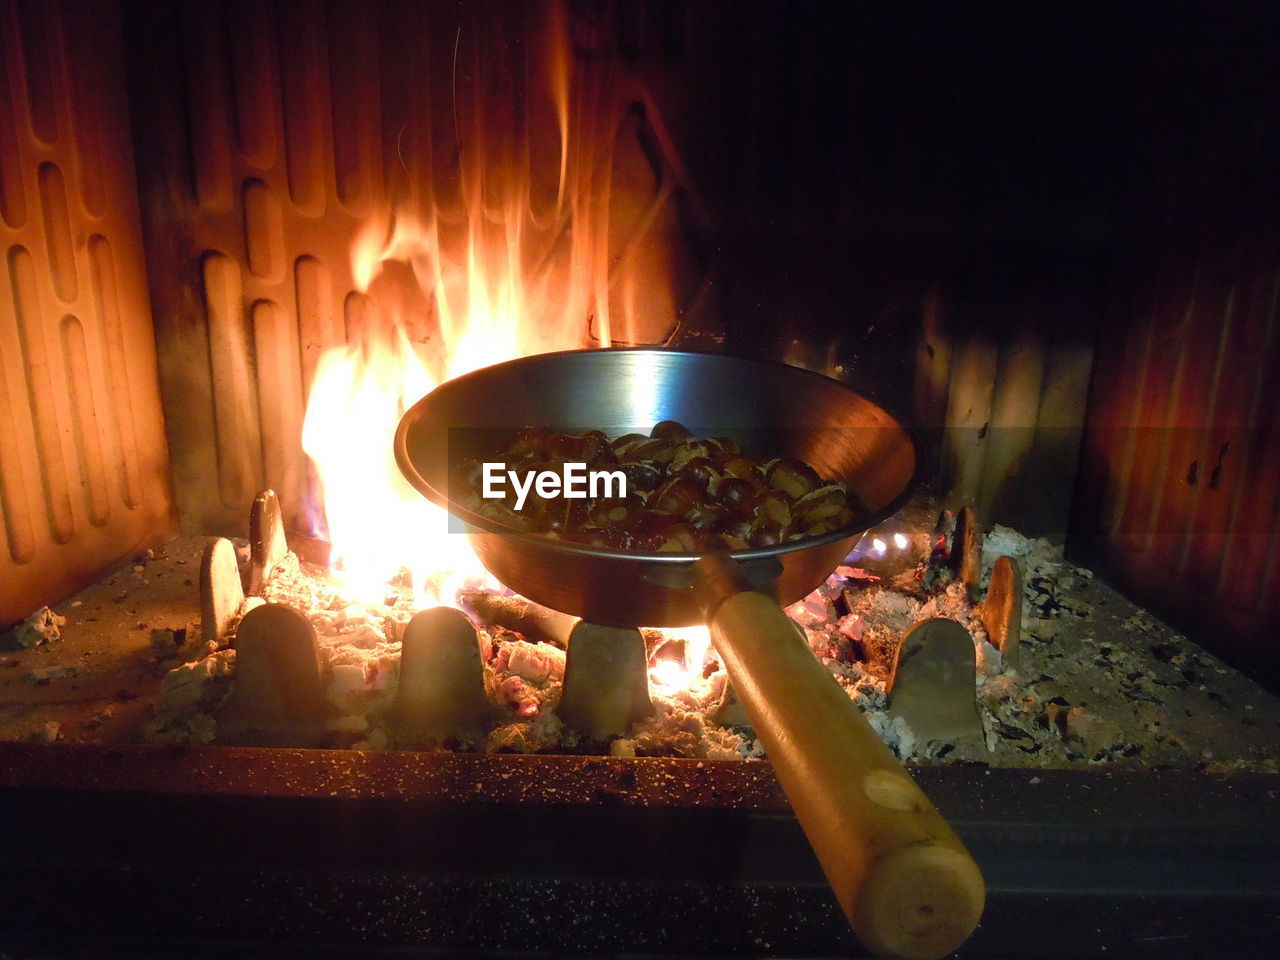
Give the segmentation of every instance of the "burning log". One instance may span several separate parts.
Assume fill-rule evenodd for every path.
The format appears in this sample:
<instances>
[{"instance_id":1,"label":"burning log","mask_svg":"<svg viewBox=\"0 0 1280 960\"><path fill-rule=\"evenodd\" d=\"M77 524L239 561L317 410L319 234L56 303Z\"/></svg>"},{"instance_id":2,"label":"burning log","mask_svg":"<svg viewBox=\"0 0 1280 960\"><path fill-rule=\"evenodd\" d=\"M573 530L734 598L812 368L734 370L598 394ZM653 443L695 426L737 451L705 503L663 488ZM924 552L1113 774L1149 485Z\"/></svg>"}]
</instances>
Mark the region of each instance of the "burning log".
<instances>
[{"instance_id":1,"label":"burning log","mask_svg":"<svg viewBox=\"0 0 1280 960\"><path fill-rule=\"evenodd\" d=\"M1016 559L1008 556L998 557L993 566L986 598L979 608L979 613L991 643L1001 652L1007 667L1016 668L1018 664L1018 652L1020 639L1023 593L1021 568Z\"/></svg>"},{"instance_id":2,"label":"burning log","mask_svg":"<svg viewBox=\"0 0 1280 960\"><path fill-rule=\"evenodd\" d=\"M968 735L982 737L983 731L975 697L976 658L973 637L961 624L948 618L934 618L919 623L908 632L899 650L890 690L889 711L903 719L922 742L933 740L949 740Z\"/></svg>"},{"instance_id":3,"label":"burning log","mask_svg":"<svg viewBox=\"0 0 1280 960\"><path fill-rule=\"evenodd\" d=\"M409 743L436 742L478 734L491 707L485 692L483 668L477 631L466 615L456 609L437 607L416 613L406 626L403 637L399 684L396 707L404 740Z\"/></svg>"},{"instance_id":4,"label":"burning log","mask_svg":"<svg viewBox=\"0 0 1280 960\"><path fill-rule=\"evenodd\" d=\"M288 551L279 501L274 491L267 489L258 494L251 508L249 529L250 549L250 562L247 590L247 595L259 595L276 566L283 560Z\"/></svg>"},{"instance_id":5,"label":"burning log","mask_svg":"<svg viewBox=\"0 0 1280 960\"><path fill-rule=\"evenodd\" d=\"M298 612L283 604L265 604L249 612L239 624L235 642L236 666L232 692L217 713L219 742L253 746L321 746L326 736L325 726L326 708L320 674L316 634L310 622Z\"/></svg>"},{"instance_id":6,"label":"burning log","mask_svg":"<svg viewBox=\"0 0 1280 960\"><path fill-rule=\"evenodd\" d=\"M230 626L243 605L244 597L235 551L230 541L219 537L207 546L202 557L200 576L200 588L202 640L211 648L225 645Z\"/></svg>"},{"instance_id":7,"label":"burning log","mask_svg":"<svg viewBox=\"0 0 1280 960\"><path fill-rule=\"evenodd\" d=\"M461 605L481 623L497 626L520 633L527 639L534 642L545 642L565 650L571 632L580 619L551 609L517 596L507 597L480 590L462 591L458 599Z\"/></svg>"},{"instance_id":8,"label":"burning log","mask_svg":"<svg viewBox=\"0 0 1280 960\"><path fill-rule=\"evenodd\" d=\"M563 691L555 714L567 725L591 740L601 740L626 733L634 723L654 713L648 687L647 659L643 637L638 630L606 627L581 621L570 633Z\"/></svg>"}]
</instances>

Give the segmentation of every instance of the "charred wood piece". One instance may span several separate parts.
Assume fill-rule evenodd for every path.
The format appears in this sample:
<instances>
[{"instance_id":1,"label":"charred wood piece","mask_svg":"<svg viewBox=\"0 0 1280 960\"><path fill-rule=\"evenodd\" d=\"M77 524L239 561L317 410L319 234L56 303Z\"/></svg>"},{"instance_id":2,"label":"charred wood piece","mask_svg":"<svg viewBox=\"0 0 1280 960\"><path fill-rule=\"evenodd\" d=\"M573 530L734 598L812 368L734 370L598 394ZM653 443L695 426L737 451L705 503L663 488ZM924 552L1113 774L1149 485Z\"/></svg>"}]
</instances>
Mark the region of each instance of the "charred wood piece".
<instances>
[{"instance_id":1,"label":"charred wood piece","mask_svg":"<svg viewBox=\"0 0 1280 960\"><path fill-rule=\"evenodd\" d=\"M517 632L531 642L544 642L566 650L571 632L580 619L551 609L518 596L506 597L480 590L467 590L460 595L459 601L463 608L479 622Z\"/></svg>"}]
</instances>

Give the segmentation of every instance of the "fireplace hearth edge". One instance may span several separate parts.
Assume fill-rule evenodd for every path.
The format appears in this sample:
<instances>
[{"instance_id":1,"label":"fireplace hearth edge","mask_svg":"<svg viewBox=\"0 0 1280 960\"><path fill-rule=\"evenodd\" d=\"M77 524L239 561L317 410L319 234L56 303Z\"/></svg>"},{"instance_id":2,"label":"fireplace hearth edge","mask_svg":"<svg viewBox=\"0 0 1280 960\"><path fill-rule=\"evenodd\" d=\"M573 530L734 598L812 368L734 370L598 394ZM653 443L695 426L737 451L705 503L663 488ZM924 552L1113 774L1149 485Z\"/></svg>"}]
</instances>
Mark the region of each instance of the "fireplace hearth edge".
<instances>
[{"instance_id":1,"label":"fireplace hearth edge","mask_svg":"<svg viewBox=\"0 0 1280 960\"><path fill-rule=\"evenodd\" d=\"M436 754L0 743L0 943L10 956L271 954L441 952L491 956L662 955L852 956L859 952L767 764L686 760ZM1024 770L916 766L912 772L973 852L987 877L990 895L982 924L959 957L1152 956L1252 956L1280 936L1280 837L1274 812L1280 776L1170 772Z\"/></svg>"}]
</instances>

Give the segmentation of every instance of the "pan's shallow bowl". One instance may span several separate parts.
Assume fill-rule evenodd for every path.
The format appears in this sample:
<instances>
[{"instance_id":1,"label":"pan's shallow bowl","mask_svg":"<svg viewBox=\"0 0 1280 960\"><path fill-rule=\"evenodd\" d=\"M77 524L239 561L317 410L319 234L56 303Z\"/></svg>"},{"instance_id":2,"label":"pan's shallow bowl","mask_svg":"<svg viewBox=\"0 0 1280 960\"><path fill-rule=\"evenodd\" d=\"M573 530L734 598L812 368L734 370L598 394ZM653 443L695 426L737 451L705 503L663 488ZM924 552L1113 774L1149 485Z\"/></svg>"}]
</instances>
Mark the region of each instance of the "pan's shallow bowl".
<instances>
[{"instance_id":1,"label":"pan's shallow bowl","mask_svg":"<svg viewBox=\"0 0 1280 960\"><path fill-rule=\"evenodd\" d=\"M449 472L462 458L495 459L523 425L574 433L597 428L610 436L649 431L658 420L678 420L699 437L729 436L755 457L794 456L811 464L822 476L842 480L865 508L852 524L823 536L732 553L749 575L783 604L797 601L822 582L849 551L859 534L898 510L912 492L921 465L917 445L909 432L883 409L837 381L793 367L720 355L646 349L581 351L539 355L487 367L441 385L406 412L395 436L398 465L415 488L461 520L484 567L511 589L543 605L608 626L684 626L702 621L692 590L695 556L627 553L584 546L511 530L450 501Z\"/></svg>"}]
</instances>

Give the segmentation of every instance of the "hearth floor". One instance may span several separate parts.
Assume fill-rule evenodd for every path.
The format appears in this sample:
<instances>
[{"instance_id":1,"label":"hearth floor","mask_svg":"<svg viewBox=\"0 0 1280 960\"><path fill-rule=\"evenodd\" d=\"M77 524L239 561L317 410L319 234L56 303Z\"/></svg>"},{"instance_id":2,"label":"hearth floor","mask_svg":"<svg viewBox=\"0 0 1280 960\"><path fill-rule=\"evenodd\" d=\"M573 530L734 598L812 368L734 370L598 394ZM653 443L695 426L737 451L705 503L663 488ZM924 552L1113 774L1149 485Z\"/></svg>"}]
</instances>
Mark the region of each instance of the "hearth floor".
<instances>
[{"instance_id":1,"label":"hearth floor","mask_svg":"<svg viewBox=\"0 0 1280 960\"><path fill-rule=\"evenodd\" d=\"M985 726L982 741L920 744L884 711L883 681L892 637L922 614L967 616L955 584L924 594L909 569L879 583L834 577L806 602L789 609L836 677L901 757L921 763L977 763L1000 767L1063 767L1104 764L1122 767L1276 772L1280 753L1280 700L1140 608L1091 575L1044 552L1044 545L998 528L987 536L987 565L995 552L1022 552L1028 586L1019 670L1006 674L990 646L985 665L980 627L977 696ZM57 640L0 653L0 740L118 743L163 739L152 711L170 670L212 652L200 646L199 562L208 538L182 537L133 560L52 610L66 619ZM653 754L724 758L760 755L750 730L718 728L697 713L711 711L705 694L662 701L654 723L613 745L614 755ZM837 649L842 635L835 617L824 620L831 597L842 591L868 616L860 661ZM557 751L556 745L514 725L473 749ZM189 723L174 740L197 743L211 739L214 732ZM371 745L367 732L349 731L342 744L367 750ZM187 631L175 650L168 630ZM373 747L395 746L393 741L373 737ZM581 749L566 737L569 753Z\"/></svg>"}]
</instances>

